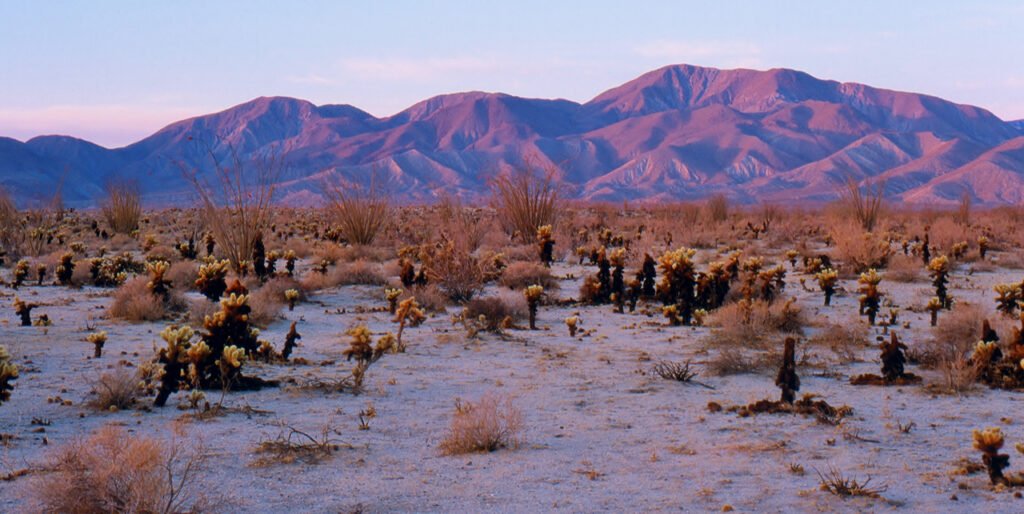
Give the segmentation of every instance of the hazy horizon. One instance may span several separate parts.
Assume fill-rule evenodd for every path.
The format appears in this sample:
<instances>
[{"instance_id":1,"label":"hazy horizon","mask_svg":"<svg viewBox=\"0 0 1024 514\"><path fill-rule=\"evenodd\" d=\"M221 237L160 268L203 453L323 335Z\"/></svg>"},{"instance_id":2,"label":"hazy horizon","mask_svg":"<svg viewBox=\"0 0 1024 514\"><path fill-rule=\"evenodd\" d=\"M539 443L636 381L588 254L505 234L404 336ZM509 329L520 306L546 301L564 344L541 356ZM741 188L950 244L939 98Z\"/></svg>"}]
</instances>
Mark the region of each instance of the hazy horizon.
<instances>
[{"instance_id":1,"label":"hazy horizon","mask_svg":"<svg viewBox=\"0 0 1024 514\"><path fill-rule=\"evenodd\" d=\"M0 82L0 135L25 140L42 134L67 134L111 147L132 143L177 120L221 110L259 96L290 96L321 104L351 104L382 118L437 94L477 90L584 102L607 88L661 66L682 63L723 68L793 68L822 78L927 94L988 109L1006 121L1024 117L1024 101L1017 92L1024 83L1024 35L1011 26L1024 12L1024 6L1005 1L973 6L952 2L914 3L848 2L821 8L806 1L767 5L751 2L722 6L657 1L626 9L609 2L542 3L533 1L499 6L457 2L434 4L396 2L381 8L360 10L351 3L306 2L296 5L182 2L161 4L54 2L7 2L0 5L0 61L5 71Z\"/></svg>"}]
</instances>

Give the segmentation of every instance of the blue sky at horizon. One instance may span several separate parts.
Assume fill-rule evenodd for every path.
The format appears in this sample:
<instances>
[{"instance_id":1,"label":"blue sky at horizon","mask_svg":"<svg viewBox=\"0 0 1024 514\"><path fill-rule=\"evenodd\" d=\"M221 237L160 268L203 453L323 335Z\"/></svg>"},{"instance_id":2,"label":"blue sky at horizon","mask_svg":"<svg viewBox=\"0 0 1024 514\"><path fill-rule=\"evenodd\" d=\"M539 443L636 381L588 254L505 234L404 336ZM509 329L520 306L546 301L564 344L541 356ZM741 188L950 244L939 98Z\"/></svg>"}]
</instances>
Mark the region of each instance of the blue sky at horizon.
<instances>
[{"instance_id":1,"label":"blue sky at horizon","mask_svg":"<svg viewBox=\"0 0 1024 514\"><path fill-rule=\"evenodd\" d=\"M1024 119L1024 3L1008 1L966 2L855 1L703 2L522 1L501 3L462 1L428 2L201 2L59 1L45 2L0 0L0 135L23 140L42 134L68 134L113 147L133 142L178 119L217 111L259 96L293 96L319 104L346 103L385 117L433 95L470 90L498 91L527 97L564 98L581 102L659 66L681 63L728 68L795 68L819 77L929 94L986 108L1004 119Z\"/></svg>"}]
</instances>

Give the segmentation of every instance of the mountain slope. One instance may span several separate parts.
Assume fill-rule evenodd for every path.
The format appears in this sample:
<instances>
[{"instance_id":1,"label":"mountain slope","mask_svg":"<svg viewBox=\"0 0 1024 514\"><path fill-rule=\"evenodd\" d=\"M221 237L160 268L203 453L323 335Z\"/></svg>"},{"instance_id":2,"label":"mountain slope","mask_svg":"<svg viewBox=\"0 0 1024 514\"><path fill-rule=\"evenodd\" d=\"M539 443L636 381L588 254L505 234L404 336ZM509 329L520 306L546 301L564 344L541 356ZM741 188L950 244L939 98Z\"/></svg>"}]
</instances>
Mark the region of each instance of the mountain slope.
<instances>
[{"instance_id":1,"label":"mountain slope","mask_svg":"<svg viewBox=\"0 0 1024 514\"><path fill-rule=\"evenodd\" d=\"M979 203L1008 203L1024 197L1024 185L1013 178L1024 171L1019 152L1024 123L1006 123L985 110L929 96L824 80L793 70L727 70L681 65L660 68L602 93L584 104L563 100L528 99L499 93L471 92L436 96L382 119L349 105L316 105L300 99L264 96L216 113L176 122L129 146L110 150L67 136L45 136L24 143L0 137L0 183L22 199L41 197L64 177L64 198L73 206L94 204L107 180L122 177L138 178L151 205L179 203L190 195L189 172L209 179L214 169L212 154L227 164L234 155L243 163L278 155L288 165L279 185L283 200L299 204L317 201L326 181L366 181L372 174L401 200L428 201L450 192L470 199L486 194L488 177L510 169L532 166L554 169L572 197L594 200L655 200L696 199L719 191L745 202L831 199L847 176L862 180L885 178L889 195L911 202L944 203L968 190Z\"/></svg>"}]
</instances>

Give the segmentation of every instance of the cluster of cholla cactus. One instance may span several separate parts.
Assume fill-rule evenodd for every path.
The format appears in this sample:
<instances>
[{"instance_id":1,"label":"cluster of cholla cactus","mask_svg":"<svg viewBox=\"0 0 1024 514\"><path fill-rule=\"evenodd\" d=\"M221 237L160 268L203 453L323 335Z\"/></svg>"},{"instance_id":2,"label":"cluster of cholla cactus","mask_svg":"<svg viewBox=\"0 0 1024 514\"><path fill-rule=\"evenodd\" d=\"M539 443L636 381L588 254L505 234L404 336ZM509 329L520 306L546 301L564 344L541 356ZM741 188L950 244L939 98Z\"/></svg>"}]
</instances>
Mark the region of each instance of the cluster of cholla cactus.
<instances>
[{"instance_id":1,"label":"cluster of cholla cactus","mask_svg":"<svg viewBox=\"0 0 1024 514\"><path fill-rule=\"evenodd\" d=\"M0 405L9 399L14 386L11 382L18 377L18 368L11 360L11 355L5 346L0 345Z\"/></svg>"},{"instance_id":2,"label":"cluster of cholla cactus","mask_svg":"<svg viewBox=\"0 0 1024 514\"><path fill-rule=\"evenodd\" d=\"M680 248L676 250L665 252L659 259L662 279L658 286L658 294L667 309L664 313L673 325L680 324L689 325L692 319L692 314L695 306L696 273L695 266L692 260L697 251L687 248Z\"/></svg>"},{"instance_id":3,"label":"cluster of cholla cactus","mask_svg":"<svg viewBox=\"0 0 1024 514\"><path fill-rule=\"evenodd\" d=\"M32 326L31 311L39 305L32 303L28 303L15 296L13 303L15 314L19 316L21 326Z\"/></svg>"},{"instance_id":4,"label":"cluster of cholla cactus","mask_svg":"<svg viewBox=\"0 0 1024 514\"><path fill-rule=\"evenodd\" d=\"M525 288L524 293L528 306L529 316L529 328L532 330L536 330L536 318L538 309L544 290L542 286L534 284Z\"/></svg>"},{"instance_id":5,"label":"cluster of cholla cactus","mask_svg":"<svg viewBox=\"0 0 1024 514\"><path fill-rule=\"evenodd\" d=\"M851 378L851 383L857 385L871 384L878 385L903 385L915 383L921 381L920 377L906 372L905 367L907 360L905 355L906 345L899 341L896 332L891 332L889 341L882 340L880 345L882 366L881 367L882 376L870 374L859 375Z\"/></svg>"},{"instance_id":6,"label":"cluster of cholla cactus","mask_svg":"<svg viewBox=\"0 0 1024 514\"><path fill-rule=\"evenodd\" d=\"M168 262L160 260L155 262L146 263L146 269L151 278L147 283L147 287L152 294L163 301L166 305L170 300L170 290L173 286L171 281L166 278L166 274L170 266Z\"/></svg>"},{"instance_id":7,"label":"cluster of cholla cactus","mask_svg":"<svg viewBox=\"0 0 1024 514\"><path fill-rule=\"evenodd\" d=\"M999 427L992 427L982 430L974 430L972 435L973 439L973 447L982 453L982 461L992 484L998 486L1019 486L1024 485L1024 475L1016 474L1009 476L1004 476L1004 471L1009 465L1009 455L999 453L1005 442L1005 438ZM1024 444L1017 443L1015 447L1019 453L1024 454Z\"/></svg>"},{"instance_id":8,"label":"cluster of cholla cactus","mask_svg":"<svg viewBox=\"0 0 1024 514\"><path fill-rule=\"evenodd\" d=\"M859 315L867 315L870 325L874 325L881 303L881 299L883 295L878 286L882 279L875 269L871 269L861 274L858 280L859 286L858 292L860 293L859 302Z\"/></svg>"},{"instance_id":9,"label":"cluster of cholla cactus","mask_svg":"<svg viewBox=\"0 0 1024 514\"><path fill-rule=\"evenodd\" d=\"M17 289L23 285L29 274L29 261L22 259L16 263L13 273L13 281L12 285L13 289Z\"/></svg>"},{"instance_id":10,"label":"cluster of cholla cactus","mask_svg":"<svg viewBox=\"0 0 1024 514\"><path fill-rule=\"evenodd\" d=\"M997 310L1008 316L1013 316L1019 307L1020 308L1024 299L1024 289L1021 284L998 284L993 288L997 295L995 300Z\"/></svg>"},{"instance_id":11,"label":"cluster of cholla cactus","mask_svg":"<svg viewBox=\"0 0 1024 514\"><path fill-rule=\"evenodd\" d=\"M999 337L986 321L983 323L981 340L977 343L971 358L971 362L977 372L978 379L991 387L1006 389L1019 389L1024 387L1024 314L1021 318L1021 327L1015 330L1007 345L1002 348L999 344Z\"/></svg>"},{"instance_id":12,"label":"cluster of cholla cactus","mask_svg":"<svg viewBox=\"0 0 1024 514\"><path fill-rule=\"evenodd\" d=\"M106 331L98 331L89 334L86 338L87 342L93 344L94 348L94 358L101 358L102 354L103 348L108 339L108 335Z\"/></svg>"},{"instance_id":13,"label":"cluster of cholla cactus","mask_svg":"<svg viewBox=\"0 0 1024 514\"><path fill-rule=\"evenodd\" d=\"M200 266L195 285L202 294L211 301L218 301L224 293L227 288L226 278L230 265L230 261L226 260L208 262Z\"/></svg>"},{"instance_id":14,"label":"cluster of cholla cactus","mask_svg":"<svg viewBox=\"0 0 1024 514\"><path fill-rule=\"evenodd\" d=\"M192 342L193 334L190 328L167 327L162 336L169 346L159 351L158 360L164 369L160 391L156 401L157 406L163 406L170 394L179 390L183 372L188 371L186 376L193 389L206 389L219 387L225 391L237 384L242 384L241 365L246 356L256 356L263 347L264 351L270 345L258 339L259 331L249 323L250 308L247 295L233 293L228 297L221 300L221 310L204 318L204 331L197 342ZM257 387L264 382L253 379L251 385Z\"/></svg>"},{"instance_id":15,"label":"cluster of cholla cactus","mask_svg":"<svg viewBox=\"0 0 1024 514\"><path fill-rule=\"evenodd\" d=\"M553 236L553 230L551 225L545 225L540 227L539 227L536 234L540 260L543 265L550 267L554 260L553 255L553 250L555 243Z\"/></svg>"},{"instance_id":16,"label":"cluster of cholla cactus","mask_svg":"<svg viewBox=\"0 0 1024 514\"><path fill-rule=\"evenodd\" d=\"M824 306L830 306L831 300L836 291L836 287L838 282L838 273L836 270L829 268L825 268L818 272L815 277L821 290L824 294Z\"/></svg>"},{"instance_id":17,"label":"cluster of cholla cactus","mask_svg":"<svg viewBox=\"0 0 1024 514\"><path fill-rule=\"evenodd\" d=\"M66 252L61 255L59 263L55 270L56 275L58 280L61 285L67 286L71 284L75 265L73 261L74 255L72 252Z\"/></svg>"},{"instance_id":18,"label":"cluster of cholla cactus","mask_svg":"<svg viewBox=\"0 0 1024 514\"><path fill-rule=\"evenodd\" d=\"M145 269L143 264L138 262L128 252L123 252L122 254L110 257L98 257L90 260L90 274L93 284L99 287L115 287L120 285L125 282L129 273L140 273Z\"/></svg>"},{"instance_id":19,"label":"cluster of cholla cactus","mask_svg":"<svg viewBox=\"0 0 1024 514\"><path fill-rule=\"evenodd\" d=\"M932 259L928 264L927 269L932 280L933 287L935 288L936 296L939 300L943 308L948 309L952 307L952 301L948 293L949 276L951 265L948 257L944 255Z\"/></svg>"},{"instance_id":20,"label":"cluster of cholla cactus","mask_svg":"<svg viewBox=\"0 0 1024 514\"><path fill-rule=\"evenodd\" d=\"M354 391L360 391L368 368L385 354L392 350L396 340L393 334L387 333L380 337L374 346L372 342L372 335L367 326L359 325L345 332L351 337L349 348L343 352L349 362L355 359L356 363L352 370L352 378L351 385Z\"/></svg>"}]
</instances>

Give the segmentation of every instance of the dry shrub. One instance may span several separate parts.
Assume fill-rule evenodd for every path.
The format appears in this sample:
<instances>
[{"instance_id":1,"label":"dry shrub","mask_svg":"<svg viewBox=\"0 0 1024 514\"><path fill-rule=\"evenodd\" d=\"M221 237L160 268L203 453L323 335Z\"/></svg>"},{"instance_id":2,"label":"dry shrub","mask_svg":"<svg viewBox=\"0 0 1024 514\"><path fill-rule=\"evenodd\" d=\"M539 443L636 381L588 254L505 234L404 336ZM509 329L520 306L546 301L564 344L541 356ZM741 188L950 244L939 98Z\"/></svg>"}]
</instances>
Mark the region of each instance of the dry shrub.
<instances>
[{"instance_id":1,"label":"dry shrub","mask_svg":"<svg viewBox=\"0 0 1024 514\"><path fill-rule=\"evenodd\" d=\"M841 203L845 210L855 218L865 232L873 231L881 217L886 184L884 180L874 181L865 181L863 188L853 177L847 177L844 186L840 191Z\"/></svg>"},{"instance_id":2,"label":"dry shrub","mask_svg":"<svg viewBox=\"0 0 1024 514\"><path fill-rule=\"evenodd\" d=\"M504 269L499 280L500 284L511 289L520 290L530 285L540 285L546 290L558 289L559 285L558 281L553 277L549 268L535 262L514 262Z\"/></svg>"},{"instance_id":3,"label":"dry shrub","mask_svg":"<svg viewBox=\"0 0 1024 514\"><path fill-rule=\"evenodd\" d=\"M800 335L806 322L803 312L795 303L776 301L771 304L761 301L755 301L748 310L740 303L731 303L715 311L708 320L708 325L713 327L711 332L705 339L705 347L715 352L706 365L710 373L720 375L770 370L777 367L781 354L782 342L786 335Z\"/></svg>"},{"instance_id":4,"label":"dry shrub","mask_svg":"<svg viewBox=\"0 0 1024 514\"><path fill-rule=\"evenodd\" d=\"M124 366L118 366L115 370L102 373L92 388L93 398L88 402L91 407L102 410L119 409L125 409L133 406L140 392L140 380L136 373Z\"/></svg>"},{"instance_id":5,"label":"dry shrub","mask_svg":"<svg viewBox=\"0 0 1024 514\"><path fill-rule=\"evenodd\" d=\"M454 241L445 240L436 245L427 248L420 254L423 259L423 268L430 283L435 284L452 300L458 302L468 301L484 288L484 284L496 274L495 258L479 256L458 245Z\"/></svg>"},{"instance_id":6,"label":"dry shrub","mask_svg":"<svg viewBox=\"0 0 1024 514\"><path fill-rule=\"evenodd\" d=\"M525 242L532 242L538 228L545 225L554 225L557 218L559 193L558 180L554 169L538 170L530 168L530 163L526 163L528 167L497 176L491 181L492 203L497 212L499 219L508 233Z\"/></svg>"},{"instance_id":7,"label":"dry shrub","mask_svg":"<svg viewBox=\"0 0 1024 514\"><path fill-rule=\"evenodd\" d=\"M856 361L858 351L870 346L868 326L855 319L849 319L843 322L830 324L824 327L808 339L807 344L813 346L820 346L828 348L839 357L842 362L846 363Z\"/></svg>"},{"instance_id":8,"label":"dry shrub","mask_svg":"<svg viewBox=\"0 0 1024 514\"><path fill-rule=\"evenodd\" d=\"M415 297L418 304L424 309L430 312L438 313L442 313L446 311L448 301L448 297L435 285L429 285L425 286L415 286L410 290L403 293L401 300L411 297Z\"/></svg>"},{"instance_id":9,"label":"dry shrub","mask_svg":"<svg viewBox=\"0 0 1024 514\"><path fill-rule=\"evenodd\" d=\"M516 323L525 319L528 313L528 307L524 296L519 293L501 293L496 296L491 296L472 299L466 305L463 313L466 320L475 320L484 319L484 329L491 331L499 331L506 322Z\"/></svg>"},{"instance_id":10,"label":"dry shrub","mask_svg":"<svg viewBox=\"0 0 1024 514\"><path fill-rule=\"evenodd\" d=\"M190 301L187 313L187 322L194 327L202 327L205 317L213 315L220 310L220 306L218 302L212 302L204 298Z\"/></svg>"},{"instance_id":11,"label":"dry shrub","mask_svg":"<svg viewBox=\"0 0 1024 514\"><path fill-rule=\"evenodd\" d=\"M956 392L964 389L957 384L973 380L975 371L971 369L967 362L976 344L980 340L983 321L987 318L995 330L1005 339L1012 335L1012 324L1007 320L998 316L993 312L987 312L978 305L961 302L957 302L950 311L944 312L939 315L937 326L932 329L932 336L915 346L910 353L918 363L924 367L936 368L943 372L947 387Z\"/></svg>"},{"instance_id":12,"label":"dry shrub","mask_svg":"<svg viewBox=\"0 0 1024 514\"><path fill-rule=\"evenodd\" d=\"M907 283L916 282L924 279L924 267L920 258L912 255L905 255L901 253L897 253L890 258L886 268L885 279L895 282Z\"/></svg>"},{"instance_id":13,"label":"dry shrub","mask_svg":"<svg viewBox=\"0 0 1024 514\"><path fill-rule=\"evenodd\" d=\"M839 227L832 231L832 238L835 243L835 250L832 257L844 263L844 270L848 273L860 273L872 268L877 269L885 268L892 253L890 245L884 238L872 233L859 231L849 226Z\"/></svg>"},{"instance_id":14,"label":"dry shrub","mask_svg":"<svg viewBox=\"0 0 1024 514\"><path fill-rule=\"evenodd\" d=\"M500 252L505 255L506 259L510 262L517 262L521 261L532 262L537 262L539 257L537 247L535 244L519 244L515 245L506 245L500 248Z\"/></svg>"},{"instance_id":15,"label":"dry shrub","mask_svg":"<svg viewBox=\"0 0 1024 514\"><path fill-rule=\"evenodd\" d=\"M0 249L13 258L19 256L19 249L22 232L19 227L20 223L20 219L19 213L13 200L7 190L0 186Z\"/></svg>"},{"instance_id":16,"label":"dry shrub","mask_svg":"<svg viewBox=\"0 0 1024 514\"><path fill-rule=\"evenodd\" d=\"M159 245L150 249L146 254L145 259L148 261L162 260L167 262L174 263L180 259L180 252L177 250L166 245Z\"/></svg>"},{"instance_id":17,"label":"dry shrub","mask_svg":"<svg viewBox=\"0 0 1024 514\"><path fill-rule=\"evenodd\" d=\"M729 215L729 202L727 197L723 194L719 193L712 196L706 201L705 208L707 213L708 219L716 223L726 221Z\"/></svg>"},{"instance_id":18,"label":"dry shrub","mask_svg":"<svg viewBox=\"0 0 1024 514\"><path fill-rule=\"evenodd\" d=\"M138 228L142 212L141 195L138 183L134 181L117 181L109 183L106 187L106 197L101 203L101 208L103 215L112 231L119 234L129 234Z\"/></svg>"},{"instance_id":19,"label":"dry shrub","mask_svg":"<svg viewBox=\"0 0 1024 514\"><path fill-rule=\"evenodd\" d=\"M438 214L442 231L448 238L461 238L461 244L472 251L476 251L480 247L491 228L489 221L484 219L481 209L473 209L465 207L456 197L444 196L438 207Z\"/></svg>"},{"instance_id":20,"label":"dry shrub","mask_svg":"<svg viewBox=\"0 0 1024 514\"><path fill-rule=\"evenodd\" d=\"M490 452L505 448L516 448L520 442L519 435L523 428L523 414L514 404L511 398L487 393L475 403L456 401L455 411L447 434L439 446L445 455L455 455L480 452Z\"/></svg>"},{"instance_id":21,"label":"dry shrub","mask_svg":"<svg viewBox=\"0 0 1024 514\"><path fill-rule=\"evenodd\" d=\"M176 291L187 291L196 289L195 282L198 275L198 263L191 261L181 261L173 263L166 273L165 278L171 282L173 287Z\"/></svg>"},{"instance_id":22,"label":"dry shrub","mask_svg":"<svg viewBox=\"0 0 1024 514\"><path fill-rule=\"evenodd\" d=\"M317 273L309 273L303 279L300 286L304 289L311 291L327 289L334 287L348 285L385 285L387 281L382 270L382 265L361 260L353 262L344 262L328 270L327 274Z\"/></svg>"},{"instance_id":23,"label":"dry shrub","mask_svg":"<svg viewBox=\"0 0 1024 514\"><path fill-rule=\"evenodd\" d=\"M1024 255L1017 251L1007 251L999 254L996 260L996 264L1002 268L1014 270L1024 269Z\"/></svg>"},{"instance_id":24,"label":"dry shrub","mask_svg":"<svg viewBox=\"0 0 1024 514\"><path fill-rule=\"evenodd\" d=\"M953 245L965 241L971 244L976 242L977 234L966 227L955 222L951 216L941 216L931 223L928 233L933 255L937 255L941 253L949 253Z\"/></svg>"},{"instance_id":25,"label":"dry shrub","mask_svg":"<svg viewBox=\"0 0 1024 514\"><path fill-rule=\"evenodd\" d=\"M276 278L269 281L262 287L250 292L248 304L252 310L249 316L250 322L259 327L265 328L278 318L286 302L283 291L294 288L299 289L293 280L281 278Z\"/></svg>"},{"instance_id":26,"label":"dry shrub","mask_svg":"<svg viewBox=\"0 0 1024 514\"><path fill-rule=\"evenodd\" d=\"M203 471L205 458L202 445L178 430L169 440L148 436L132 434L120 427L105 426L87 437L74 440L57 450L49 472L30 483L29 492L40 511L74 514L89 514L103 512L149 513L174 513L207 511L213 506L203 497L204 484L197 476Z\"/></svg>"},{"instance_id":27,"label":"dry shrub","mask_svg":"<svg viewBox=\"0 0 1024 514\"><path fill-rule=\"evenodd\" d=\"M167 310L162 299L153 294L147 286L149 278L139 276L127 281L116 290L113 295L113 301L109 309L109 313L111 317L133 322L154 321L162 319L166 316Z\"/></svg>"}]
</instances>

